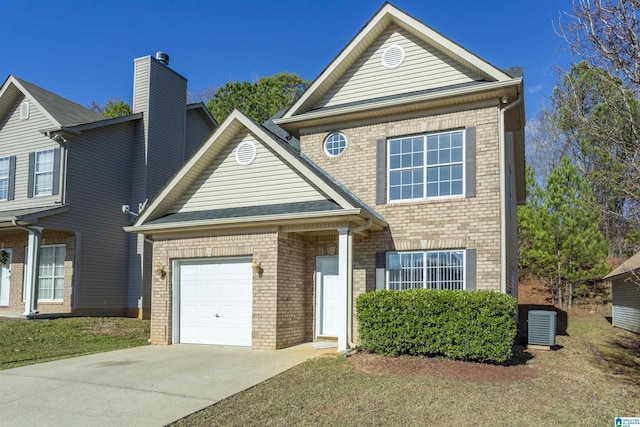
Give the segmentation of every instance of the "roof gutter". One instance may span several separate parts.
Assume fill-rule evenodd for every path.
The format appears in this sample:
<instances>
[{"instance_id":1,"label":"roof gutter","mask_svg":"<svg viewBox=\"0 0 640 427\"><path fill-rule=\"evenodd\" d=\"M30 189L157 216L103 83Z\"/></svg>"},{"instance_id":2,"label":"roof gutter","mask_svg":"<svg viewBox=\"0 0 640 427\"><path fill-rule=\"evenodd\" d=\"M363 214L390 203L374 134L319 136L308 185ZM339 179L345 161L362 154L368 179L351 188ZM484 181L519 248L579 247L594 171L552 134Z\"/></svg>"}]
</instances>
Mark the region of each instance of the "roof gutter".
<instances>
[{"instance_id":1,"label":"roof gutter","mask_svg":"<svg viewBox=\"0 0 640 427\"><path fill-rule=\"evenodd\" d=\"M511 103L506 105L500 110L499 119L499 152L500 166L499 170L500 174L500 215L501 219L500 224L500 287L501 293L506 294L506 257L507 253L506 230L506 190L505 151L505 113L522 102L522 95L518 93L516 100ZM509 101L503 97L502 99L505 104Z\"/></svg>"}]
</instances>

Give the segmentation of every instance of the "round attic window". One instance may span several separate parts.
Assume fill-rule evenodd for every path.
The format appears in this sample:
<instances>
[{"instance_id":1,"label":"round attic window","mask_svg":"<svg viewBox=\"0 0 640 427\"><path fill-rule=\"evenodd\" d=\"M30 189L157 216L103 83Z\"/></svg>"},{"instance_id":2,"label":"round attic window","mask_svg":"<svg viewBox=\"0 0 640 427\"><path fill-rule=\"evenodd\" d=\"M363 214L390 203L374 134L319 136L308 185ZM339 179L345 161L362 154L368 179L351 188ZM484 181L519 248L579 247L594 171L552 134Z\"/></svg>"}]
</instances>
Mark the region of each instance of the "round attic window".
<instances>
[{"instance_id":1,"label":"round attic window","mask_svg":"<svg viewBox=\"0 0 640 427\"><path fill-rule=\"evenodd\" d=\"M403 62L405 58L405 49L398 45L391 45L383 52L382 57L382 63L385 67L389 69L393 69L399 67Z\"/></svg>"},{"instance_id":2,"label":"round attic window","mask_svg":"<svg viewBox=\"0 0 640 427\"><path fill-rule=\"evenodd\" d=\"M256 158L257 152L254 142L248 141L243 141L236 147L235 157L238 164L245 166L252 164Z\"/></svg>"},{"instance_id":3,"label":"round attic window","mask_svg":"<svg viewBox=\"0 0 640 427\"><path fill-rule=\"evenodd\" d=\"M340 132L333 132L325 139L324 144L324 149L326 154L331 157L335 157L340 155L345 150L347 143L346 138L344 134Z\"/></svg>"}]
</instances>

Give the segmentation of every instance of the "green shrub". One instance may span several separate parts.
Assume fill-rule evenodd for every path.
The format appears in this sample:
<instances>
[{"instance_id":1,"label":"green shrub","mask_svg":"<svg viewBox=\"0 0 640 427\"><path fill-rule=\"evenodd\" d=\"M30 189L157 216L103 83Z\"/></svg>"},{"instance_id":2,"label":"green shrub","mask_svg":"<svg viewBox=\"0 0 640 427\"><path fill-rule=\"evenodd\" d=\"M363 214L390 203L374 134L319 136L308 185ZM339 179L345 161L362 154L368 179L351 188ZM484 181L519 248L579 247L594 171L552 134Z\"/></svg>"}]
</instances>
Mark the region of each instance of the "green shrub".
<instances>
[{"instance_id":1,"label":"green shrub","mask_svg":"<svg viewBox=\"0 0 640 427\"><path fill-rule=\"evenodd\" d=\"M356 308L361 346L366 350L381 354L394 355L445 356L452 359L499 363L505 362L511 357L513 344L516 334L515 312L516 300L511 296L489 291L466 291L413 289L401 291L379 291L362 294L356 299Z\"/></svg>"}]
</instances>

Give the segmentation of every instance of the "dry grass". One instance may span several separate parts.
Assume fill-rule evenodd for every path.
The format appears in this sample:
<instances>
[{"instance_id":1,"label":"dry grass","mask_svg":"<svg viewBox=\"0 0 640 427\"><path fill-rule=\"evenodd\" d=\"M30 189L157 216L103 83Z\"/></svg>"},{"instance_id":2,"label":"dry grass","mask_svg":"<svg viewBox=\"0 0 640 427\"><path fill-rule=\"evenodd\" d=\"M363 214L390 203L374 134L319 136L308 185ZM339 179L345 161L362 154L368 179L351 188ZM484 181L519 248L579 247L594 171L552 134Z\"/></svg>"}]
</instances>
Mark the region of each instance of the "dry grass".
<instances>
[{"instance_id":1,"label":"dry grass","mask_svg":"<svg viewBox=\"0 0 640 427\"><path fill-rule=\"evenodd\" d=\"M76 356L144 345L148 344L149 330L149 321L125 318L66 318L46 320L29 320L0 318L0 370L48 361Z\"/></svg>"},{"instance_id":2,"label":"dry grass","mask_svg":"<svg viewBox=\"0 0 640 427\"><path fill-rule=\"evenodd\" d=\"M238 394L177 422L178 426L317 425L423 425L438 426L461 425L521 425L554 426L562 425L591 426L612 425L615 416L638 416L640 412L640 381L639 336L612 328L602 316L584 316L570 315L566 335L557 338L560 349L552 352L532 351L526 363L515 368L528 370L528 374L509 381L483 381L428 374L429 370L416 374L385 372L379 369L372 373L361 370L354 359L326 358L310 361L242 393ZM451 365L442 369L468 371L471 367L463 362L442 361ZM410 360L411 365L419 364L420 360Z\"/></svg>"}]
</instances>

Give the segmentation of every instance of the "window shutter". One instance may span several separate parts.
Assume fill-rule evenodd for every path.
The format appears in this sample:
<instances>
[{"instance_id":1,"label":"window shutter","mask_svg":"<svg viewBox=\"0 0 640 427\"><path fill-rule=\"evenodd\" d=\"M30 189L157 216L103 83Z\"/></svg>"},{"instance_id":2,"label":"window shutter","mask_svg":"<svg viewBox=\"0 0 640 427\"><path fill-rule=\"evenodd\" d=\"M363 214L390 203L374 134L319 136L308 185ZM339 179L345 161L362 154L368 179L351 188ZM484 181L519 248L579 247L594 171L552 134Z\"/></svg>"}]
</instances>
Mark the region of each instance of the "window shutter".
<instances>
[{"instance_id":1,"label":"window shutter","mask_svg":"<svg viewBox=\"0 0 640 427\"><path fill-rule=\"evenodd\" d=\"M473 248L474 249L466 249L466 263L465 268L466 272L465 285L465 290L470 291L476 291L476 275L477 267L476 269L477 261L477 249Z\"/></svg>"},{"instance_id":2,"label":"window shutter","mask_svg":"<svg viewBox=\"0 0 640 427\"><path fill-rule=\"evenodd\" d=\"M7 200L15 200L15 174L16 156L10 156L9 161L9 170L8 185L8 189Z\"/></svg>"},{"instance_id":3,"label":"window shutter","mask_svg":"<svg viewBox=\"0 0 640 427\"><path fill-rule=\"evenodd\" d=\"M62 149L58 148L54 150L53 176L52 189L52 195L58 195L60 188L60 172L61 154L61 150Z\"/></svg>"},{"instance_id":4,"label":"window shutter","mask_svg":"<svg viewBox=\"0 0 640 427\"><path fill-rule=\"evenodd\" d=\"M28 181L28 185L27 196L28 198L32 198L34 193L34 184L35 162L35 154L36 153L33 152L29 153L29 158Z\"/></svg>"},{"instance_id":5,"label":"window shutter","mask_svg":"<svg viewBox=\"0 0 640 427\"><path fill-rule=\"evenodd\" d=\"M375 278L376 290L381 290L385 289L386 273L386 253L381 252L375 254L375 263L376 271Z\"/></svg>"},{"instance_id":6,"label":"window shutter","mask_svg":"<svg viewBox=\"0 0 640 427\"><path fill-rule=\"evenodd\" d=\"M476 197L476 127L470 127L465 129L465 176L466 184L465 182L466 197Z\"/></svg>"},{"instance_id":7,"label":"window shutter","mask_svg":"<svg viewBox=\"0 0 640 427\"><path fill-rule=\"evenodd\" d=\"M387 172L386 167L386 139L378 139L376 142L376 204L385 204L387 192L386 183Z\"/></svg>"}]
</instances>

